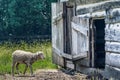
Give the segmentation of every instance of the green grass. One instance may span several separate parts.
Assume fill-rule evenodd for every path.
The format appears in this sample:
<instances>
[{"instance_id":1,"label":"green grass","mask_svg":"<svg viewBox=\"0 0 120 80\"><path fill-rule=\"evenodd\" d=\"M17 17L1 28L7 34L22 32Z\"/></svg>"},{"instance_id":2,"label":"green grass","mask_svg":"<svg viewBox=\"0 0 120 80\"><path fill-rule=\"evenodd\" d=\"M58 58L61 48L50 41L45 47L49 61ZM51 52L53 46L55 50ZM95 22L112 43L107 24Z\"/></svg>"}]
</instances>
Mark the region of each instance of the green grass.
<instances>
[{"instance_id":1,"label":"green grass","mask_svg":"<svg viewBox=\"0 0 120 80\"><path fill-rule=\"evenodd\" d=\"M34 71L38 69L56 69L57 67L56 65L52 63L52 58L51 53L52 55L51 46L51 42L47 41L42 42L38 41L35 41L31 43L27 43L23 41L22 40L19 44L10 42L5 42L0 44L0 74L4 74L8 73L10 74L11 72L12 58L11 54L12 56L13 51L18 50L16 49L22 50L34 52L41 51L43 51L46 58L45 59L40 61L40 60L34 63L33 63L32 67L33 65L33 69ZM23 73L24 66L22 63L19 67L21 73L22 71ZM29 72L29 67L28 70Z\"/></svg>"}]
</instances>

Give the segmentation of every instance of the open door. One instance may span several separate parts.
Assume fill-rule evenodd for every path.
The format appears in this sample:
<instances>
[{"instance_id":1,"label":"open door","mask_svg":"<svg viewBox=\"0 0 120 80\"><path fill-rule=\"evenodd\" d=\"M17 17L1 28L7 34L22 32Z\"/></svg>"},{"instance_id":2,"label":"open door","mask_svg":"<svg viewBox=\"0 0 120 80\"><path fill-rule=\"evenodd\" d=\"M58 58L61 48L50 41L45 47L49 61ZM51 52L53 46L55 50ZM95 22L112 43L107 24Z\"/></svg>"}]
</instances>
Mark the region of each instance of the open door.
<instances>
[{"instance_id":1,"label":"open door","mask_svg":"<svg viewBox=\"0 0 120 80\"><path fill-rule=\"evenodd\" d=\"M89 30L89 18L78 17L74 17L72 23L72 55L74 59L79 59L88 57L89 47L89 34L88 36Z\"/></svg>"},{"instance_id":2,"label":"open door","mask_svg":"<svg viewBox=\"0 0 120 80\"><path fill-rule=\"evenodd\" d=\"M53 55L52 53L53 58L51 59L53 59L53 63L57 64L61 66L64 66L64 60L62 56L63 52L63 16L62 18L63 10L63 4L61 3L52 3L52 49L53 53L52 51Z\"/></svg>"}]
</instances>

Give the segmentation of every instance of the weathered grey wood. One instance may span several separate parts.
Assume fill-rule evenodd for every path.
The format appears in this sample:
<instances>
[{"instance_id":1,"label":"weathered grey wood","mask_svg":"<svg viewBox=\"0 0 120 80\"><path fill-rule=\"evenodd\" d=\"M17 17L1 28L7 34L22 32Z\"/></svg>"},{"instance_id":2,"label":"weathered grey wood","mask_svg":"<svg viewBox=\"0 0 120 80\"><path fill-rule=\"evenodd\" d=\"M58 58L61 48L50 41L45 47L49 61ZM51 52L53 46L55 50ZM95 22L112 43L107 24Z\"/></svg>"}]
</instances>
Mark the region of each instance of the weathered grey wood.
<instances>
[{"instance_id":1,"label":"weathered grey wood","mask_svg":"<svg viewBox=\"0 0 120 80\"><path fill-rule=\"evenodd\" d=\"M85 52L87 53L80 53L76 55L66 54L68 53L63 53L60 55L68 59L73 60L77 60L82 59L88 57L87 54L89 53Z\"/></svg>"},{"instance_id":2,"label":"weathered grey wood","mask_svg":"<svg viewBox=\"0 0 120 80\"><path fill-rule=\"evenodd\" d=\"M78 32L82 33L83 35L87 36L87 31L88 31L87 27L82 26L84 25L75 24L73 21L72 24L72 28Z\"/></svg>"},{"instance_id":3,"label":"weathered grey wood","mask_svg":"<svg viewBox=\"0 0 120 80\"><path fill-rule=\"evenodd\" d=\"M68 68L75 69L75 65L74 65L73 61L67 60L66 61L66 67Z\"/></svg>"},{"instance_id":4,"label":"weathered grey wood","mask_svg":"<svg viewBox=\"0 0 120 80\"><path fill-rule=\"evenodd\" d=\"M111 19L105 19L105 23L109 24L107 23L111 24L112 22L112 24L116 23L120 23L120 14L119 16L115 16L113 15Z\"/></svg>"},{"instance_id":5,"label":"weathered grey wood","mask_svg":"<svg viewBox=\"0 0 120 80\"><path fill-rule=\"evenodd\" d=\"M106 64L114 67L120 68L120 54L112 53L106 53Z\"/></svg>"},{"instance_id":6,"label":"weathered grey wood","mask_svg":"<svg viewBox=\"0 0 120 80\"><path fill-rule=\"evenodd\" d=\"M111 41L120 42L120 36L119 38L120 34L120 23L116 23L112 24L107 24L105 30L105 40Z\"/></svg>"},{"instance_id":7,"label":"weathered grey wood","mask_svg":"<svg viewBox=\"0 0 120 80\"><path fill-rule=\"evenodd\" d=\"M75 2L76 1L77 5L82 5L87 4L100 2L104 1L108 1L107 0L71 0L69 1L74 1Z\"/></svg>"},{"instance_id":8,"label":"weathered grey wood","mask_svg":"<svg viewBox=\"0 0 120 80\"><path fill-rule=\"evenodd\" d=\"M72 54L74 57L75 55L77 59L77 56L81 58L81 57L85 58L83 57L87 57L88 53L87 54L88 50L88 46L89 42L88 44L88 38L89 24L89 18L74 17L73 16L72 25Z\"/></svg>"},{"instance_id":9,"label":"weathered grey wood","mask_svg":"<svg viewBox=\"0 0 120 80\"><path fill-rule=\"evenodd\" d=\"M104 71L103 76L110 80L119 80L120 78L120 68L113 67L108 65L106 65L105 68L105 73Z\"/></svg>"},{"instance_id":10,"label":"weathered grey wood","mask_svg":"<svg viewBox=\"0 0 120 80\"><path fill-rule=\"evenodd\" d=\"M61 56L59 51L54 48L52 48L52 62L63 67L65 67L64 62L64 58Z\"/></svg>"},{"instance_id":11,"label":"weathered grey wood","mask_svg":"<svg viewBox=\"0 0 120 80\"><path fill-rule=\"evenodd\" d=\"M63 4L59 3L52 3L52 46L53 54L52 55L53 59L52 57L53 61L52 59L53 63L57 64L61 66L65 66L64 63L64 58L60 55L63 54L63 21L62 17L63 9Z\"/></svg>"},{"instance_id":12,"label":"weathered grey wood","mask_svg":"<svg viewBox=\"0 0 120 80\"><path fill-rule=\"evenodd\" d=\"M93 23L93 19L90 27L91 27L91 36L90 34L91 38L91 47L92 51L91 56L91 64L92 62L91 66L94 67L95 67L95 47L96 49L95 44L95 35L96 31L95 33L95 27L93 26L94 24Z\"/></svg>"},{"instance_id":13,"label":"weathered grey wood","mask_svg":"<svg viewBox=\"0 0 120 80\"><path fill-rule=\"evenodd\" d=\"M94 3L104 1L108 1L106 0L67 0L70 2L74 2L72 3L76 2L78 6L79 5L87 4ZM63 0L64 1L66 0ZM62 1L62 0L61 0L61 1Z\"/></svg>"},{"instance_id":14,"label":"weathered grey wood","mask_svg":"<svg viewBox=\"0 0 120 80\"><path fill-rule=\"evenodd\" d=\"M83 52L85 53L78 53L77 55L73 55L73 58L72 56L73 60L77 60L82 59L88 57L88 52Z\"/></svg>"},{"instance_id":15,"label":"weathered grey wood","mask_svg":"<svg viewBox=\"0 0 120 80\"><path fill-rule=\"evenodd\" d=\"M63 44L64 50L65 54L67 51L67 35L66 37L67 33L66 30L67 32L67 11L66 2L64 2L63 5L63 35L64 33L63 37L64 39L63 38L64 42Z\"/></svg>"},{"instance_id":16,"label":"weathered grey wood","mask_svg":"<svg viewBox=\"0 0 120 80\"><path fill-rule=\"evenodd\" d=\"M53 17L52 22L53 24L57 24L62 18L63 17L62 13L59 13L58 16Z\"/></svg>"},{"instance_id":17,"label":"weathered grey wood","mask_svg":"<svg viewBox=\"0 0 120 80\"><path fill-rule=\"evenodd\" d=\"M73 59L72 56L72 55L65 53L61 54L62 56L68 59L72 59L71 60Z\"/></svg>"},{"instance_id":18,"label":"weathered grey wood","mask_svg":"<svg viewBox=\"0 0 120 80\"><path fill-rule=\"evenodd\" d=\"M110 24L113 23L119 23L120 21L120 8L116 8L106 11L106 17L105 22Z\"/></svg>"},{"instance_id":19,"label":"weathered grey wood","mask_svg":"<svg viewBox=\"0 0 120 80\"><path fill-rule=\"evenodd\" d=\"M54 19L58 17L62 14L63 10L63 4L61 3L54 3L50 4L52 5L52 10L51 8L52 12L51 10L52 14L52 19Z\"/></svg>"},{"instance_id":20,"label":"weathered grey wood","mask_svg":"<svg viewBox=\"0 0 120 80\"><path fill-rule=\"evenodd\" d=\"M119 54L120 54L120 43L118 42L106 42L105 47L105 51L110 52L115 52Z\"/></svg>"},{"instance_id":21,"label":"weathered grey wood","mask_svg":"<svg viewBox=\"0 0 120 80\"><path fill-rule=\"evenodd\" d=\"M64 6L63 5L58 3L52 3L52 23L53 21L52 26L52 43L53 45L52 46L57 48L62 51L63 51L63 19L57 20L56 18L57 21L56 22L58 23L54 24L54 17L57 17L61 16L57 14L60 13L62 13L62 8L60 8Z\"/></svg>"},{"instance_id":22,"label":"weathered grey wood","mask_svg":"<svg viewBox=\"0 0 120 80\"><path fill-rule=\"evenodd\" d=\"M67 26L66 30L67 29L66 31L67 35L66 34L67 40L66 39L67 42L67 47L66 45L67 50L67 54L72 54L72 31L71 24L73 13L73 7L68 7L67 5L67 14L66 18L67 16L67 21L66 26L67 24L66 28Z\"/></svg>"},{"instance_id":23,"label":"weathered grey wood","mask_svg":"<svg viewBox=\"0 0 120 80\"><path fill-rule=\"evenodd\" d=\"M102 10L100 11L107 9L110 5L112 9L113 8L119 8L120 6L120 1L118 0L116 1L107 1L93 4L90 4L86 6L87 5L78 6L77 9L77 13L78 15L83 14L84 14L92 12L92 13L95 12L99 11ZM91 9L92 9L92 10L91 11Z\"/></svg>"},{"instance_id":24,"label":"weathered grey wood","mask_svg":"<svg viewBox=\"0 0 120 80\"><path fill-rule=\"evenodd\" d=\"M61 2L66 2L70 0L68 0L58 0Z\"/></svg>"},{"instance_id":25,"label":"weathered grey wood","mask_svg":"<svg viewBox=\"0 0 120 80\"><path fill-rule=\"evenodd\" d=\"M75 63L78 67L79 64L79 68L81 66L87 67L90 67L89 60L89 58L81 58L83 59L79 59L75 61Z\"/></svg>"}]
</instances>

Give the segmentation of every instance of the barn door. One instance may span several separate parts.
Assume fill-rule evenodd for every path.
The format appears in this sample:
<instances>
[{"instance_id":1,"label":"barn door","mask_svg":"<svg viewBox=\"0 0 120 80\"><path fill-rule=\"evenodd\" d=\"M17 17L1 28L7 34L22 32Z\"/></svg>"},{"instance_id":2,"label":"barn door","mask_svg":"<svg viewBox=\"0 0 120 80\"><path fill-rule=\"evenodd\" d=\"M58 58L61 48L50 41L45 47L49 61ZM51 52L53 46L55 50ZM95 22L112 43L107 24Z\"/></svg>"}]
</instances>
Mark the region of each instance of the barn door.
<instances>
[{"instance_id":1,"label":"barn door","mask_svg":"<svg viewBox=\"0 0 120 80\"><path fill-rule=\"evenodd\" d=\"M89 47L88 43L89 45L89 40L88 42L89 38L88 34L89 32L89 18L74 17L72 23L72 52L73 58L78 59L87 57L89 48L88 45Z\"/></svg>"},{"instance_id":2,"label":"barn door","mask_svg":"<svg viewBox=\"0 0 120 80\"><path fill-rule=\"evenodd\" d=\"M53 56L52 60L53 58L53 63L57 64L61 66L64 66L64 61L61 55L62 55L63 51L63 20L62 16L63 10L63 4L61 3L52 3L52 45L53 55L51 56Z\"/></svg>"}]
</instances>

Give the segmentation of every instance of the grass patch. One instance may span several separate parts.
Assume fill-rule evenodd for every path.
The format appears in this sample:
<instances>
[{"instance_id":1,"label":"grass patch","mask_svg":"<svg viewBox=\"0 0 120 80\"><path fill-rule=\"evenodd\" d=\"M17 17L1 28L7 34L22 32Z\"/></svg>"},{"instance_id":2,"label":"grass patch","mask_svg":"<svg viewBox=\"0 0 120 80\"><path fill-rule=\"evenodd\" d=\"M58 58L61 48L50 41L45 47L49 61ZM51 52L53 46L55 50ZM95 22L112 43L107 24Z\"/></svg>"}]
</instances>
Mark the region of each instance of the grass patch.
<instances>
[{"instance_id":1,"label":"grass patch","mask_svg":"<svg viewBox=\"0 0 120 80\"><path fill-rule=\"evenodd\" d=\"M40 69L55 69L58 67L54 64L52 64L52 58L51 53L52 55L51 46L51 42L47 41L42 42L38 41L35 41L31 43L27 43L27 42L22 41L18 43L6 42L0 44L0 74L4 74L9 73L10 75L11 71L12 57L13 56L11 56L14 51L18 49L21 50L30 51L32 52L43 51L45 56L46 56L46 59L41 61L36 61L38 62L33 63L33 70ZM24 66L25 65L20 65L19 70L20 68L20 72L23 72Z\"/></svg>"}]
</instances>

